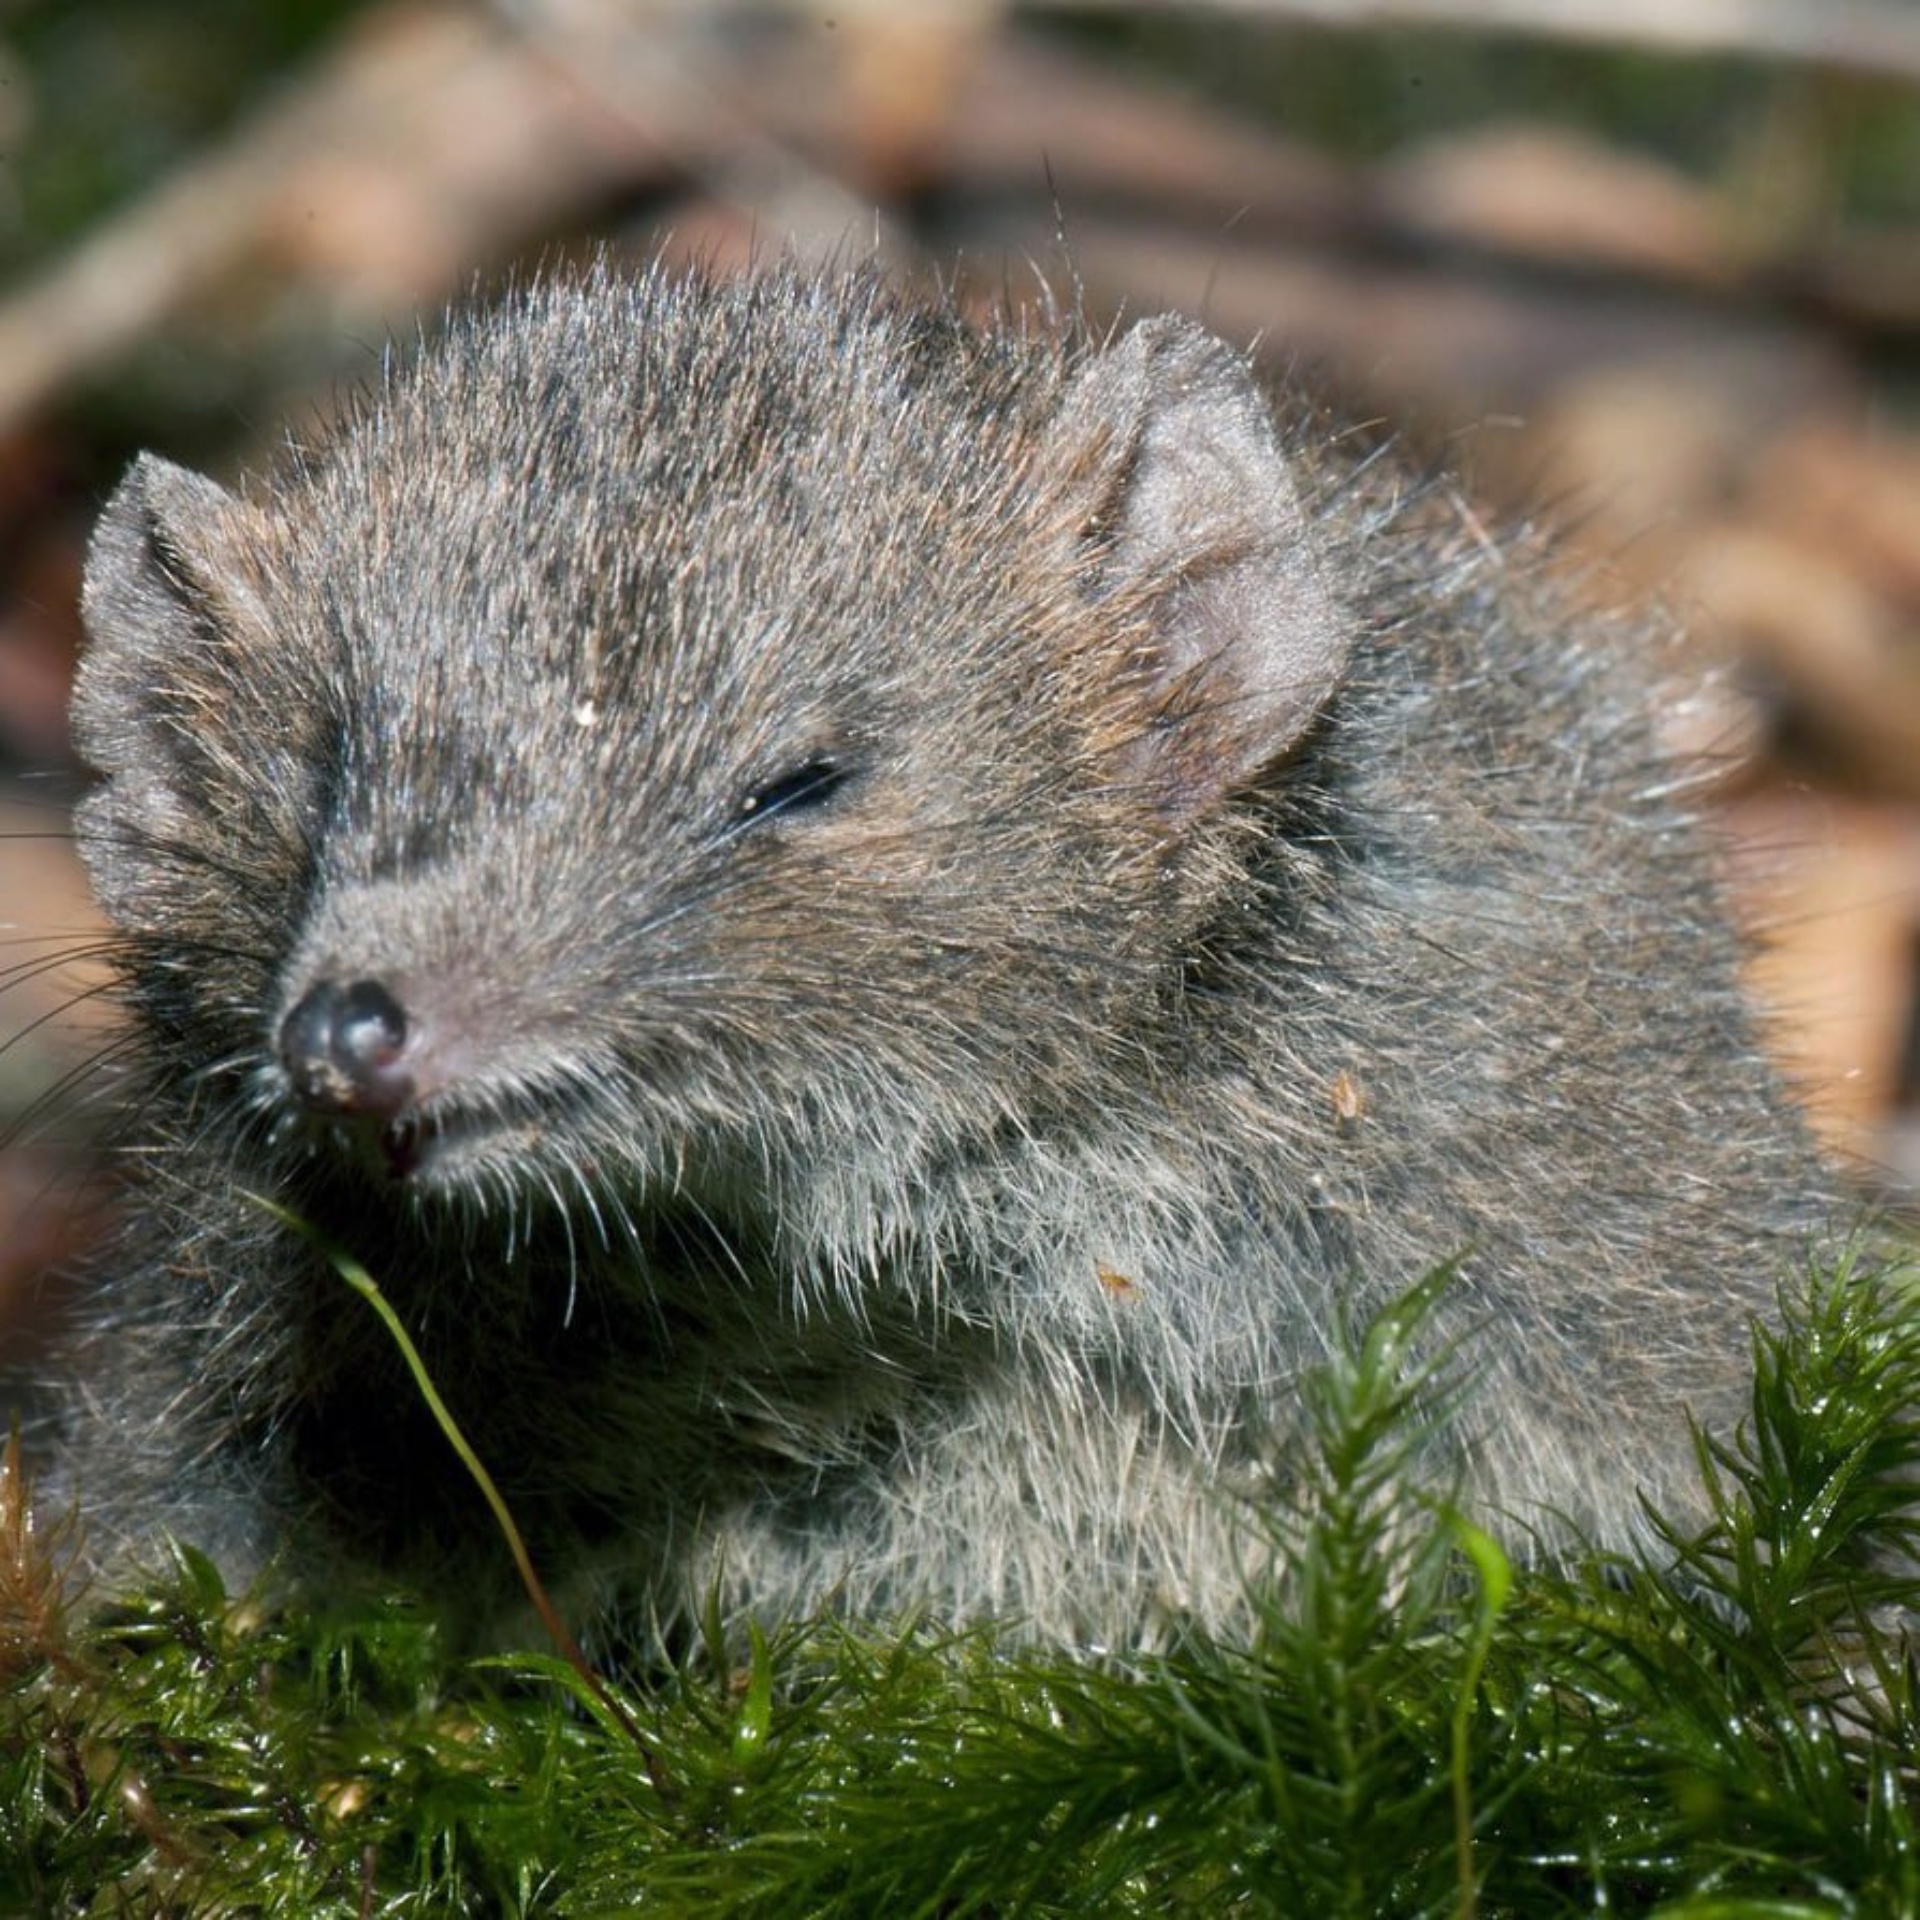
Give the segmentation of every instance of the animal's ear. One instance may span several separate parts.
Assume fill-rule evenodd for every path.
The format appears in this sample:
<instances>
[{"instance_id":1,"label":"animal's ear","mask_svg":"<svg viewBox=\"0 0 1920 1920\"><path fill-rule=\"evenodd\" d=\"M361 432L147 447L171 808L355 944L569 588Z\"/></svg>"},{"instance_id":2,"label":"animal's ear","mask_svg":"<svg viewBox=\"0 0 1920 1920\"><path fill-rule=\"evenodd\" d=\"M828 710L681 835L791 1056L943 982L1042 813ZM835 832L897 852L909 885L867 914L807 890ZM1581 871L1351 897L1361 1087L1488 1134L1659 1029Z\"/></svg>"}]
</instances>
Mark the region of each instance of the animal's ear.
<instances>
[{"instance_id":1,"label":"animal's ear","mask_svg":"<svg viewBox=\"0 0 1920 1920\"><path fill-rule=\"evenodd\" d=\"M153 851L185 846L209 831L232 834L244 796L264 785L261 763L288 724L288 698L261 669L271 631L260 609L258 562L263 543L261 512L199 475L147 455L134 465L103 513L90 547L82 598L89 638L76 680L71 717L75 745L108 780L80 809L79 836L103 904L125 924L144 923L161 882Z\"/></svg>"},{"instance_id":2,"label":"animal's ear","mask_svg":"<svg viewBox=\"0 0 1920 1920\"><path fill-rule=\"evenodd\" d=\"M1079 537L1091 545L1094 588L1129 652L1125 662L1108 662L1114 688L1138 707L1121 729L1129 778L1175 822L1204 813L1266 774L1312 724L1343 675L1351 642L1347 620L1322 581L1313 538L1265 399L1241 356L1193 323L1162 317L1138 324L1074 373L1065 392L1055 449L1080 500Z\"/></svg>"},{"instance_id":3,"label":"animal's ear","mask_svg":"<svg viewBox=\"0 0 1920 1920\"><path fill-rule=\"evenodd\" d=\"M232 614L252 598L245 561L251 509L209 479L153 456L144 454L129 471L103 512L92 539L84 578L83 609L89 640L77 679L72 714L75 743L89 762L110 775L134 770L157 752L164 754L180 720L191 710L201 725L220 717L205 708L231 670L224 662Z\"/></svg>"}]
</instances>

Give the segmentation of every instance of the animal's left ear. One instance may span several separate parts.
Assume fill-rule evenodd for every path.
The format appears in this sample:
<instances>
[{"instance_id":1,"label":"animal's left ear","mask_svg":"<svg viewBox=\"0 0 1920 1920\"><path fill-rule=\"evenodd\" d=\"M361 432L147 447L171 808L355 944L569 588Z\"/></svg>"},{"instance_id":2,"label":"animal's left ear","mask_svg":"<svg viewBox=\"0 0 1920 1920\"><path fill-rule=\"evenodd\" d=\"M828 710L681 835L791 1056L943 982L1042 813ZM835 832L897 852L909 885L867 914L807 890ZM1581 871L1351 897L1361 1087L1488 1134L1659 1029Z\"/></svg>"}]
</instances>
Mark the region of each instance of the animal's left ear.
<instances>
[{"instance_id":1,"label":"animal's left ear","mask_svg":"<svg viewBox=\"0 0 1920 1920\"><path fill-rule=\"evenodd\" d=\"M1114 685L1139 707L1122 730L1128 778L1175 823L1204 813L1259 779L1310 727L1343 675L1351 642L1347 620L1323 583L1309 527L1265 399L1241 356L1193 323L1163 317L1138 324L1070 377L1053 449L1086 504L1080 537L1093 543L1095 589L1130 650L1125 663L1109 662Z\"/></svg>"}]
</instances>

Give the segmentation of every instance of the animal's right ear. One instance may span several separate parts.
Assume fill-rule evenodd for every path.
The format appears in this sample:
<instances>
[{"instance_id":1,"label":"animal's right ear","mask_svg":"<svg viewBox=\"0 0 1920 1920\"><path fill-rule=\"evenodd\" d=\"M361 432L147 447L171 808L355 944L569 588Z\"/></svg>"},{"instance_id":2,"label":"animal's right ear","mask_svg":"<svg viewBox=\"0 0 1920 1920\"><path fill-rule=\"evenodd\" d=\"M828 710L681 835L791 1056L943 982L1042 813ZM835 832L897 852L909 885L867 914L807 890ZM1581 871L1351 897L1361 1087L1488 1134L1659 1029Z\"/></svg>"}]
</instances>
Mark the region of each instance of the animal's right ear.
<instances>
[{"instance_id":1,"label":"animal's right ear","mask_svg":"<svg viewBox=\"0 0 1920 1920\"><path fill-rule=\"evenodd\" d=\"M142 455L116 490L97 525L86 564L82 604L89 640L77 677L72 710L74 743L89 762L107 774L155 775L154 760L170 758L184 723L217 725L235 678L235 631L257 599L251 562L258 552L257 511L207 478L153 456Z\"/></svg>"},{"instance_id":2,"label":"animal's right ear","mask_svg":"<svg viewBox=\"0 0 1920 1920\"><path fill-rule=\"evenodd\" d=\"M71 711L73 743L107 780L83 802L76 819L79 840L102 904L123 927L163 925L183 911L173 896L177 850L235 830L264 779L261 761L296 705L262 658L273 634L260 598L260 559L270 545L262 512L199 475L147 455L137 462L111 500L94 534L85 574L82 603L89 636L76 679Z\"/></svg>"}]
</instances>

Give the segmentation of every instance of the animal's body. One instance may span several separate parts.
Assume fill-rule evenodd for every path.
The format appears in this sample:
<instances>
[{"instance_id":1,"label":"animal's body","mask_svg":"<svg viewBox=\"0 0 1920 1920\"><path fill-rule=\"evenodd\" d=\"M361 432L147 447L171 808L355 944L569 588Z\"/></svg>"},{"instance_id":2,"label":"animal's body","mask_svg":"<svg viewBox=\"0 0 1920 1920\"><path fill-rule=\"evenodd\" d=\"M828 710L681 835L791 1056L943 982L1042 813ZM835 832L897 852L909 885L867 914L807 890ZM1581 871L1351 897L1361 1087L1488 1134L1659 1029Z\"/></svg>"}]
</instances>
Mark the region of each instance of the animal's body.
<instances>
[{"instance_id":1,"label":"animal's body","mask_svg":"<svg viewBox=\"0 0 1920 1920\"><path fill-rule=\"evenodd\" d=\"M1693 1480L1687 1413L1724 1425L1744 1394L1748 1322L1829 1210L1830 1184L1756 1044L1683 775L1658 747L1659 646L1573 617L1522 558L1295 409L1277 418L1238 357L1190 323L1153 319L1102 343L976 332L853 277L734 284L602 273L460 321L318 443L240 495L148 458L107 509L91 561L76 737L104 778L79 831L122 949L134 1040L130 1224L88 1294L62 1472L103 1558L168 1528L239 1565L387 1565L482 1619L509 1601L507 1556L377 1323L314 1247L251 1196L295 1209L378 1276L561 1592L668 1620L720 1581L737 1604L1019 1615L1040 1631L1125 1641L1183 1609L1228 1625L1244 1591L1238 1494L1284 1454L1296 1383L1342 1325L1455 1258L1435 1324L1477 1371L1451 1443L1488 1509L1624 1540L1646 1494L1685 1510Z\"/></svg>"}]
</instances>

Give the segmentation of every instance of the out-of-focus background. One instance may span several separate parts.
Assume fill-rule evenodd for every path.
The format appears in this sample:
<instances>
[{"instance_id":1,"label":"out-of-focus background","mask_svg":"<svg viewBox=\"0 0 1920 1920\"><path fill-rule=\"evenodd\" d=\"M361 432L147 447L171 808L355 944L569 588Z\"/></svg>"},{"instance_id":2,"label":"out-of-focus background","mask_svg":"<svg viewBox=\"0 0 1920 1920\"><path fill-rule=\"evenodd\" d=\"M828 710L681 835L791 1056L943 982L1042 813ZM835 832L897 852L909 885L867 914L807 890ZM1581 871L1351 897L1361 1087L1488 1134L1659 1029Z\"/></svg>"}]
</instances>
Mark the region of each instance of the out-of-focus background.
<instances>
[{"instance_id":1,"label":"out-of-focus background","mask_svg":"<svg viewBox=\"0 0 1920 1920\"><path fill-rule=\"evenodd\" d=\"M1908 1203L1920 1188L1920 16L1912 0L1305 0L1026 5L1012 0L835 0L731 5L639 0L0 0L0 1303L73 1252L95 1228L87 1064L110 1046L88 967L99 937L64 828L81 781L63 719L87 527L120 468L143 445L227 475L265 461L375 370L384 341L514 270L586 254L879 256L1018 304L1053 286L1100 317L1180 305L1456 462L1492 525L1523 512L1559 521L1570 575L1607 605L1658 604L1720 676L1684 744L1745 757L1717 791L1740 908L1769 933L1755 976L1819 1123L1874 1197Z\"/></svg>"}]
</instances>

